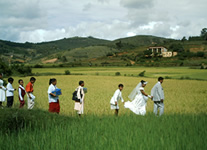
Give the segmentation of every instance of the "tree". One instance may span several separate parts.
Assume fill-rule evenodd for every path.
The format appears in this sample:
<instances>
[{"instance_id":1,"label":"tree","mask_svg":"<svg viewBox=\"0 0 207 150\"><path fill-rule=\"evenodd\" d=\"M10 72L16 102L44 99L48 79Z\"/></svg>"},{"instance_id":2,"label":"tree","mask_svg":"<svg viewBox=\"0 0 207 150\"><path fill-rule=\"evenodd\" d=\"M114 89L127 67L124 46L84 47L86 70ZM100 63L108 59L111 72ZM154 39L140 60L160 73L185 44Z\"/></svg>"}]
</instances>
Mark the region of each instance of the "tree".
<instances>
[{"instance_id":1,"label":"tree","mask_svg":"<svg viewBox=\"0 0 207 150\"><path fill-rule=\"evenodd\" d=\"M146 50L143 52L146 57L147 54L148 57L152 55L152 51L150 50Z\"/></svg>"},{"instance_id":2,"label":"tree","mask_svg":"<svg viewBox=\"0 0 207 150\"><path fill-rule=\"evenodd\" d=\"M197 52L197 57L204 57L205 55L205 53L203 52Z\"/></svg>"},{"instance_id":3,"label":"tree","mask_svg":"<svg viewBox=\"0 0 207 150\"><path fill-rule=\"evenodd\" d=\"M121 50L121 49L123 46L121 41L120 41L116 43L117 49L120 50Z\"/></svg>"},{"instance_id":4,"label":"tree","mask_svg":"<svg viewBox=\"0 0 207 150\"><path fill-rule=\"evenodd\" d=\"M7 76L8 76L12 75L12 71L8 65L1 60L3 59L0 59L0 73L2 73L6 75Z\"/></svg>"},{"instance_id":5,"label":"tree","mask_svg":"<svg viewBox=\"0 0 207 150\"><path fill-rule=\"evenodd\" d=\"M63 62L67 62L67 60L66 56L62 56L62 58L61 58Z\"/></svg>"},{"instance_id":6,"label":"tree","mask_svg":"<svg viewBox=\"0 0 207 150\"><path fill-rule=\"evenodd\" d=\"M183 46L180 44L173 44L171 45L170 45L169 49L173 51L174 52L183 52L184 50Z\"/></svg>"},{"instance_id":7,"label":"tree","mask_svg":"<svg viewBox=\"0 0 207 150\"><path fill-rule=\"evenodd\" d=\"M186 37L184 36L181 41L183 42L187 41Z\"/></svg>"},{"instance_id":8,"label":"tree","mask_svg":"<svg viewBox=\"0 0 207 150\"><path fill-rule=\"evenodd\" d=\"M207 40L207 28L203 28L201 31L201 35L200 36L205 40Z\"/></svg>"}]
</instances>

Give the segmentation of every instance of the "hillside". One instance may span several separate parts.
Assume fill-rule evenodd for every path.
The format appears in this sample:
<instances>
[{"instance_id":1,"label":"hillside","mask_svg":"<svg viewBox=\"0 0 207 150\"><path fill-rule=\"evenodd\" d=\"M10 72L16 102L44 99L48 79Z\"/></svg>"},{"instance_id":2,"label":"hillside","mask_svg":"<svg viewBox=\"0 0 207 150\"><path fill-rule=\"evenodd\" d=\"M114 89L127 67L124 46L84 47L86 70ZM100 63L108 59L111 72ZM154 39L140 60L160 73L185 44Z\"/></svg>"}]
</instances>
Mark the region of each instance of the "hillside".
<instances>
[{"instance_id":1,"label":"hillside","mask_svg":"<svg viewBox=\"0 0 207 150\"><path fill-rule=\"evenodd\" d=\"M17 43L5 41L0 40L0 50L1 58L6 62L10 61L13 63L41 64L52 64L56 61L56 64L76 64L87 65L91 63L98 65L108 65L106 64L117 65L121 64L124 65L132 65L136 63L145 63L149 60L143 60L143 52L150 46L163 46L167 48L171 51L179 51L186 52L182 58L181 57L178 59L184 60L184 59L189 60L188 55L193 57L197 54L192 53L202 52L206 53L207 49L207 41L186 40L184 41L180 40L168 39L160 37L143 35L138 35L138 36L116 39L118 40L111 41L90 37L84 38L80 37L66 38L59 40L47 42L37 43ZM176 59L170 59L173 61L178 60ZM156 59L151 61L158 61ZM197 62L198 65L201 62Z\"/></svg>"},{"instance_id":2,"label":"hillside","mask_svg":"<svg viewBox=\"0 0 207 150\"><path fill-rule=\"evenodd\" d=\"M52 54L60 52L66 50L68 50L76 48L91 46L102 45L109 43L110 41L100 39L92 38L94 37L83 38L79 37L76 37L72 38L65 38L60 40L48 42L36 43L27 43L29 42L23 43L18 43L7 41L0 40L0 53L1 57L5 59L5 61L8 60L11 55L13 55L13 61L20 59L28 63L30 63L30 61L39 59Z\"/></svg>"},{"instance_id":3,"label":"hillside","mask_svg":"<svg viewBox=\"0 0 207 150\"><path fill-rule=\"evenodd\" d=\"M157 44L163 44L170 41L174 41L176 40L159 37L146 35L145 35L138 35L136 36L124 38L121 38L116 40L112 42L114 44L120 41L121 41L122 44L127 45L132 45L136 47L139 46L144 46L148 45L146 46Z\"/></svg>"}]
</instances>

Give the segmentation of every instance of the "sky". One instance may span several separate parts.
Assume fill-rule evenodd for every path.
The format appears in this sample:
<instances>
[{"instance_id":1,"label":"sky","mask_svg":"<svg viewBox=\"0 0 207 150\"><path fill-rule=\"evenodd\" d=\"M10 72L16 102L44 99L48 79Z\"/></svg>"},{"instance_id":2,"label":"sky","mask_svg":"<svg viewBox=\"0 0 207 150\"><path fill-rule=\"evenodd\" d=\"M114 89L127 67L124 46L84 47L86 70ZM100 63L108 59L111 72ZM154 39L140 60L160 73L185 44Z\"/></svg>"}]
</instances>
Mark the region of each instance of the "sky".
<instances>
[{"instance_id":1,"label":"sky","mask_svg":"<svg viewBox=\"0 0 207 150\"><path fill-rule=\"evenodd\" d=\"M77 36L82 37L92 36L98 38L111 40L138 35L151 35L169 38L180 39L184 36L188 37L191 36L198 36L203 28L207 27L207 19L206 12L207 0L0 0L0 39L17 42L33 42L35 43L73 37Z\"/></svg>"}]
</instances>

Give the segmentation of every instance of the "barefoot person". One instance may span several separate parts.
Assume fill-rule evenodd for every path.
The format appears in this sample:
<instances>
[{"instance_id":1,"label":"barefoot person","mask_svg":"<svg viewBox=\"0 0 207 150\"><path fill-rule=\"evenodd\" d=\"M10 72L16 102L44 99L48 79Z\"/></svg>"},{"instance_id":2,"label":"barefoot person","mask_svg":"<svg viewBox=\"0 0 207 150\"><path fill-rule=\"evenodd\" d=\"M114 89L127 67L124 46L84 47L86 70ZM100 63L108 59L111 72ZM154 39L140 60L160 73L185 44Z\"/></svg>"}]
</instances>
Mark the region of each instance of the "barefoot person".
<instances>
[{"instance_id":1,"label":"barefoot person","mask_svg":"<svg viewBox=\"0 0 207 150\"><path fill-rule=\"evenodd\" d=\"M59 114L60 110L59 100L59 96L57 95L61 95L61 93L59 90L57 93L57 89L59 88L56 87L57 81L55 78L52 78L51 80L50 78L48 91L49 107L49 112L55 113Z\"/></svg>"},{"instance_id":2,"label":"barefoot person","mask_svg":"<svg viewBox=\"0 0 207 150\"><path fill-rule=\"evenodd\" d=\"M120 99L124 104L124 100L122 96L122 92L124 85L123 84L119 84L118 87L118 88L115 92L112 98L111 99L110 103L111 105L111 109L114 110L115 110L115 115L118 116L119 107L118 102Z\"/></svg>"},{"instance_id":3,"label":"barefoot person","mask_svg":"<svg viewBox=\"0 0 207 150\"><path fill-rule=\"evenodd\" d=\"M35 97L33 94L33 90L34 92L33 87L36 80L33 76L32 78L31 76L30 81L27 85L26 88L27 95L28 105L28 109L32 109L34 107L35 101L34 103Z\"/></svg>"},{"instance_id":4,"label":"barefoot person","mask_svg":"<svg viewBox=\"0 0 207 150\"><path fill-rule=\"evenodd\" d=\"M154 114L157 115L158 113L158 109L159 111L159 116L163 115L164 111L164 92L162 86L162 82L163 84L164 79L163 77L159 77L158 80L158 81L154 86L151 91L151 96L153 97L152 99L154 102Z\"/></svg>"},{"instance_id":5,"label":"barefoot person","mask_svg":"<svg viewBox=\"0 0 207 150\"><path fill-rule=\"evenodd\" d=\"M2 104L6 99L6 95L5 94L6 88L4 86L4 82L2 78L3 78L3 73L0 73L0 107L3 108Z\"/></svg>"},{"instance_id":6,"label":"barefoot person","mask_svg":"<svg viewBox=\"0 0 207 150\"><path fill-rule=\"evenodd\" d=\"M144 88L147 84L147 82L143 80L134 88L134 89L129 96L129 98L133 101L131 102L132 101L125 102L124 108L128 108L133 112L138 115L145 115L146 113L146 108L148 97L152 98L151 97L151 96L146 94L144 90Z\"/></svg>"}]
</instances>

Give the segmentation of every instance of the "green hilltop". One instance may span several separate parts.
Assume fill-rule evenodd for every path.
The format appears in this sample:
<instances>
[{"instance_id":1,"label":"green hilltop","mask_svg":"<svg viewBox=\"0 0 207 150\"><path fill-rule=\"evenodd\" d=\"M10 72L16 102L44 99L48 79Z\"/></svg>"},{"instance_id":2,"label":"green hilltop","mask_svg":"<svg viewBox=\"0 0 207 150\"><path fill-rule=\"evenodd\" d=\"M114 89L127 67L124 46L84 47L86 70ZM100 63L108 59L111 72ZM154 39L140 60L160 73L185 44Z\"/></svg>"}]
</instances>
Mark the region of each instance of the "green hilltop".
<instances>
[{"instance_id":1,"label":"green hilltop","mask_svg":"<svg viewBox=\"0 0 207 150\"><path fill-rule=\"evenodd\" d=\"M202 63L202 62L206 63L207 41L202 39L198 37L190 37L187 41L186 37L181 40L170 39L166 38L147 35L140 35L132 37L122 38L113 41L95 38L90 36L88 37L80 37L66 38L54 41L38 43L18 43L7 41L0 40L0 52L1 58L4 62L17 63L31 64L35 65L37 64L41 65L52 64L73 65L77 66L78 65L83 66L88 65L120 65L118 64L127 65L132 65L137 64L141 65L146 64L149 62L154 64L154 62L165 62L170 60L180 64L184 61L192 60L198 65ZM151 58L151 60L145 58L144 56L146 51L149 46L162 46L167 48L171 51L176 51L183 55L176 58L166 59ZM200 58L196 57L198 52L202 52L204 54L198 54L203 56L204 58Z\"/></svg>"}]
</instances>

